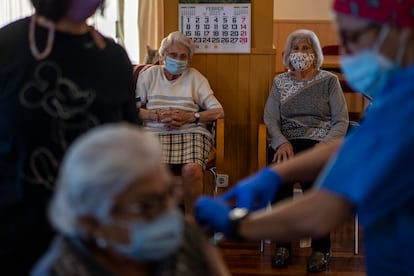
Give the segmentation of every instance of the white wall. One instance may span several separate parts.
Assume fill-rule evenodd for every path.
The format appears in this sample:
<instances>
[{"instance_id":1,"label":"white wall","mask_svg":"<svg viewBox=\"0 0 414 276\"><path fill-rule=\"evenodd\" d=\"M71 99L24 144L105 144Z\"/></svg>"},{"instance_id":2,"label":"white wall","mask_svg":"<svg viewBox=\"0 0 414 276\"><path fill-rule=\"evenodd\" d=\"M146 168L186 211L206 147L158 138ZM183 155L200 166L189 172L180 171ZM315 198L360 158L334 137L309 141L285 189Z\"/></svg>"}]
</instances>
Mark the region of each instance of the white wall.
<instances>
[{"instance_id":1,"label":"white wall","mask_svg":"<svg viewBox=\"0 0 414 276\"><path fill-rule=\"evenodd\" d=\"M304 19L308 20L312 19L317 20L332 20L331 6L333 0L274 0L274 19Z\"/></svg>"}]
</instances>

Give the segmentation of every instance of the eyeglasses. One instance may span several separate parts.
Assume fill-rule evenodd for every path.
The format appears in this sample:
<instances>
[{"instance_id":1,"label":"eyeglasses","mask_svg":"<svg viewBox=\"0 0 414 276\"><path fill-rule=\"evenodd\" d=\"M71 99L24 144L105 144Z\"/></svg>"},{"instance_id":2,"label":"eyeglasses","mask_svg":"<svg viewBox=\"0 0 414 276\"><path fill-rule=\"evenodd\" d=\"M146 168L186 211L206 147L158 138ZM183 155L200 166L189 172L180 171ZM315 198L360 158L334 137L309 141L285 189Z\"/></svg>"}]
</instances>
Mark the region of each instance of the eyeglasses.
<instances>
[{"instance_id":1,"label":"eyeglasses","mask_svg":"<svg viewBox=\"0 0 414 276\"><path fill-rule=\"evenodd\" d=\"M381 26L377 24L370 24L358 30L354 31L343 30L339 30L339 37L343 46L349 46L349 44L354 44L354 45L358 43L363 35L370 31L374 30L378 32L380 30Z\"/></svg>"},{"instance_id":2,"label":"eyeglasses","mask_svg":"<svg viewBox=\"0 0 414 276\"><path fill-rule=\"evenodd\" d=\"M166 52L166 55L171 58L173 59L182 60L180 61L185 61L189 59L188 55L184 53L170 52Z\"/></svg>"},{"instance_id":3,"label":"eyeglasses","mask_svg":"<svg viewBox=\"0 0 414 276\"><path fill-rule=\"evenodd\" d=\"M154 194L148 195L142 198L141 202L134 203L120 204L115 204L112 208L112 214L123 214L136 216L151 217L155 216L165 210L169 201L174 195L176 187L174 182L171 183L175 185L172 185L164 194Z\"/></svg>"},{"instance_id":4,"label":"eyeglasses","mask_svg":"<svg viewBox=\"0 0 414 276\"><path fill-rule=\"evenodd\" d=\"M139 203L133 203L122 205L116 205L111 209L115 213L122 213L137 216L141 215L148 216L153 216L162 212L166 208L167 202L166 196L153 196L153 197L146 199L145 202Z\"/></svg>"}]
</instances>

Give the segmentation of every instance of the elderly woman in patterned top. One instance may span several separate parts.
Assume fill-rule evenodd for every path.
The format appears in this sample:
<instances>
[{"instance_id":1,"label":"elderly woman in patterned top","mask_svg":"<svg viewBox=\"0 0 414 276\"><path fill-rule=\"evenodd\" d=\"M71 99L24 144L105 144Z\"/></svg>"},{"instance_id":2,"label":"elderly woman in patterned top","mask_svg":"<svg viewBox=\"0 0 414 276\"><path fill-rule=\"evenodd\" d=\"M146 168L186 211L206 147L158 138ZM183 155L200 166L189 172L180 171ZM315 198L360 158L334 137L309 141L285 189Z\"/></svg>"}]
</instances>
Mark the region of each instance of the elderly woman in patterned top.
<instances>
[{"instance_id":1,"label":"elderly woman in patterned top","mask_svg":"<svg viewBox=\"0 0 414 276\"><path fill-rule=\"evenodd\" d=\"M268 157L268 163L286 161L297 153L309 148L334 141L345 136L349 123L348 113L345 99L337 76L329 72L319 69L323 61L323 56L319 40L314 32L307 30L297 30L288 35L283 57L283 61L288 71L275 77L264 109L264 121L266 125L269 140ZM312 241L313 254L308 261L308 271L324 271L329 260L330 244L330 239L328 235L322 238ZM290 256L290 244L279 244L272 259L272 266L277 267L285 267ZM285 185L275 197L274 202L292 196L292 182L291 185ZM303 190L311 187L313 183L301 183Z\"/></svg>"},{"instance_id":2,"label":"elderly woman in patterned top","mask_svg":"<svg viewBox=\"0 0 414 276\"><path fill-rule=\"evenodd\" d=\"M214 95L207 79L196 69L188 67L196 47L190 39L178 31L171 33L162 40L159 51L163 65L152 66L140 73L137 82L136 96L140 96L142 105L139 112L139 116L144 122L146 129L157 134L164 151L164 162L180 170L183 181L184 205L186 214L192 215L194 202L202 192L203 186L203 174L211 147L212 135L206 128L206 124L224 117L224 112L221 105Z\"/></svg>"}]
</instances>

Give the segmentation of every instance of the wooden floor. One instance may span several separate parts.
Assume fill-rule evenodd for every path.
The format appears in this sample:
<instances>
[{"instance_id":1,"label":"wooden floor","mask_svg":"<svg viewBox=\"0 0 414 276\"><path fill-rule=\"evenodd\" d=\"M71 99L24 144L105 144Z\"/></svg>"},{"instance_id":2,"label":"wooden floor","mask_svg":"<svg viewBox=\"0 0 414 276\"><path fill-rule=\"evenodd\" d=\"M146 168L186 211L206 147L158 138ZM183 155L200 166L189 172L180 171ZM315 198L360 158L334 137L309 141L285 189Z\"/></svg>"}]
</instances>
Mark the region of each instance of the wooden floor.
<instances>
[{"instance_id":1,"label":"wooden floor","mask_svg":"<svg viewBox=\"0 0 414 276\"><path fill-rule=\"evenodd\" d=\"M260 242L237 243L224 240L219 242L218 246L233 276L262 275L289 275L293 276L308 275L320 275L341 276L345 275L360 276L366 275L364 261L364 253L362 241L362 230L359 231L359 251L358 255L354 255L354 225L352 220L335 231L331 233L332 251L332 256L328 271L317 273L310 273L306 271L306 261L311 252L311 248L299 248L298 242L293 242L292 257L289 262L289 267L282 269L276 269L271 266L271 256L274 251L275 245L274 243L269 244L265 242L263 254L260 251Z\"/></svg>"}]
</instances>

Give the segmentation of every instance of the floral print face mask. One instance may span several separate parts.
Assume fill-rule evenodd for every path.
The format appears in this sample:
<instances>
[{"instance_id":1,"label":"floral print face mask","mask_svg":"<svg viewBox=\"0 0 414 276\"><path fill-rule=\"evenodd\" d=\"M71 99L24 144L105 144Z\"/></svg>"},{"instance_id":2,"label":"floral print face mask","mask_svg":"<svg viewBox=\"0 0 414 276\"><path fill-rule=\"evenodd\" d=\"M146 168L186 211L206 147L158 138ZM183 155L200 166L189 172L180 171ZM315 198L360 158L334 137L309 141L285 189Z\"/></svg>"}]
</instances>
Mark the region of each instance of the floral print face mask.
<instances>
[{"instance_id":1,"label":"floral print face mask","mask_svg":"<svg viewBox=\"0 0 414 276\"><path fill-rule=\"evenodd\" d=\"M304 53L298 52L296 53L291 53L290 56L290 62L295 70L296 71L304 71L310 68L314 63L315 58L315 54L311 53Z\"/></svg>"}]
</instances>

